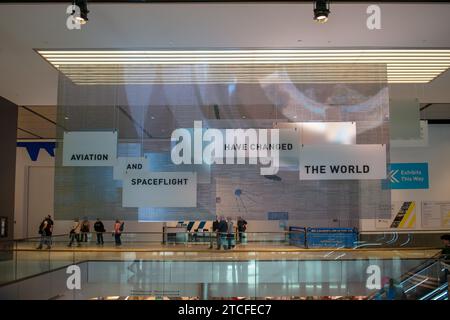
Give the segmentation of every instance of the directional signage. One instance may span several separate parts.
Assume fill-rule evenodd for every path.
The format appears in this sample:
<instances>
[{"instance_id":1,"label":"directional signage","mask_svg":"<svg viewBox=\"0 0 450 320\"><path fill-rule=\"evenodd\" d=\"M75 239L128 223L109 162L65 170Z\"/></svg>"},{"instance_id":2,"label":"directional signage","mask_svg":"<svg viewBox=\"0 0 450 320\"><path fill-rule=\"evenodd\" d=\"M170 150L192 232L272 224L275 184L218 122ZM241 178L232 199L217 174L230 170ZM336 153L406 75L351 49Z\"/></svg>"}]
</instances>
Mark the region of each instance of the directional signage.
<instances>
[{"instance_id":1,"label":"directional signage","mask_svg":"<svg viewBox=\"0 0 450 320\"><path fill-rule=\"evenodd\" d=\"M429 189L428 163L391 163L389 166L389 172L388 176L389 180L389 185L391 189Z\"/></svg>"}]
</instances>

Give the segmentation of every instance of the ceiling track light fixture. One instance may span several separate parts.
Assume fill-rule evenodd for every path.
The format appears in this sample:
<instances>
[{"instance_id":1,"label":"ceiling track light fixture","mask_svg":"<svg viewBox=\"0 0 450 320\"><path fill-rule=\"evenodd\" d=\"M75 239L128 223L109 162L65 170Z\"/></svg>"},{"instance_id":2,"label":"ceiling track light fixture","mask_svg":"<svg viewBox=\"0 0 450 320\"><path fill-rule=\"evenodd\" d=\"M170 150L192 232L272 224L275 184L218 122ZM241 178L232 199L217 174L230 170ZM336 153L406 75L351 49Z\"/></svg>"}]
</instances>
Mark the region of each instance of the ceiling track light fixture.
<instances>
[{"instance_id":1,"label":"ceiling track light fixture","mask_svg":"<svg viewBox=\"0 0 450 320\"><path fill-rule=\"evenodd\" d=\"M314 20L320 23L325 23L328 21L328 17L330 12L330 4L328 0L316 0L314 3Z\"/></svg>"},{"instance_id":2,"label":"ceiling track light fixture","mask_svg":"<svg viewBox=\"0 0 450 320\"><path fill-rule=\"evenodd\" d=\"M76 13L75 6L79 8L79 15L75 16L75 18L79 23L83 25L87 23L88 19L88 15L89 11L87 7L87 0L73 0L72 3L74 7L73 12L72 10L72 15L75 15Z\"/></svg>"}]
</instances>

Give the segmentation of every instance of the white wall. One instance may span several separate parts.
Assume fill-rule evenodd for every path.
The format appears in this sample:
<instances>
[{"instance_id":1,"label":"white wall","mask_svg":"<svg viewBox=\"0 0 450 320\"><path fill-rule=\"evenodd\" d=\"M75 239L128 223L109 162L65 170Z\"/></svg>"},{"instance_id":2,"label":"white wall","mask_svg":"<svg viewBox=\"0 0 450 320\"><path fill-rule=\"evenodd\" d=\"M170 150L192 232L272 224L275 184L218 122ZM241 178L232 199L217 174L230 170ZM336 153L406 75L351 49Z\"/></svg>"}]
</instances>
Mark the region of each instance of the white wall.
<instances>
[{"instance_id":1,"label":"white wall","mask_svg":"<svg viewBox=\"0 0 450 320\"><path fill-rule=\"evenodd\" d=\"M426 200L431 201L445 201L450 202L450 124L437 124L428 126L429 142L427 147L391 147L390 153L391 163L403 163L428 162L429 178L429 189L395 190L391 190L391 201L416 201L416 226L415 230L433 230L422 227L421 203ZM366 219L361 222L360 229L366 231L380 231L375 224L375 219Z\"/></svg>"},{"instance_id":2,"label":"white wall","mask_svg":"<svg viewBox=\"0 0 450 320\"><path fill-rule=\"evenodd\" d=\"M29 189L28 191L29 169L31 167L54 167L54 159L45 150L41 149L39 156L37 161L32 161L29 156L25 148L21 147L16 149L16 171L15 194L15 210L14 233L16 239L27 237L27 233L28 223L27 219L28 205L28 197ZM28 235L31 236L37 236L37 232L38 226L36 226L36 235ZM48 213L52 215L52 212Z\"/></svg>"}]
</instances>

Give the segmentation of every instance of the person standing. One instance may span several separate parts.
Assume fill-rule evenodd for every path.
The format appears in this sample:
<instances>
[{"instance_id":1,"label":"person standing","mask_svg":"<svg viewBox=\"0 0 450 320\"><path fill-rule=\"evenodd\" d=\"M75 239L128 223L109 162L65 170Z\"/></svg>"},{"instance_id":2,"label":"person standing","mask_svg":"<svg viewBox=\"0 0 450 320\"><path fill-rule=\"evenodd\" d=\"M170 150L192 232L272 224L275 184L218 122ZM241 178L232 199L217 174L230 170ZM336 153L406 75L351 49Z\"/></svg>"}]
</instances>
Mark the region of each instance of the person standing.
<instances>
[{"instance_id":1,"label":"person standing","mask_svg":"<svg viewBox=\"0 0 450 320\"><path fill-rule=\"evenodd\" d=\"M212 227L212 231L210 237L210 249L214 248L213 247L213 242L214 238L213 234L215 234L215 241L217 245L218 249L220 246L219 238L218 234L219 218L217 215L214 222L213 220Z\"/></svg>"},{"instance_id":2,"label":"person standing","mask_svg":"<svg viewBox=\"0 0 450 320\"><path fill-rule=\"evenodd\" d=\"M243 240L246 231L247 225L247 221L243 219L243 218L239 216L238 219L237 224L239 239L239 243L242 243L242 238Z\"/></svg>"},{"instance_id":3,"label":"person standing","mask_svg":"<svg viewBox=\"0 0 450 320\"><path fill-rule=\"evenodd\" d=\"M234 225L232 220L231 217L227 217L227 245L228 249L231 249L235 247L235 240L234 238L235 234L234 229Z\"/></svg>"},{"instance_id":4,"label":"person standing","mask_svg":"<svg viewBox=\"0 0 450 320\"><path fill-rule=\"evenodd\" d=\"M80 239L80 237L81 223L80 223L78 218L75 218L72 227L70 231L70 241L68 245L70 248L75 240L77 242L77 246L81 246Z\"/></svg>"},{"instance_id":5,"label":"person standing","mask_svg":"<svg viewBox=\"0 0 450 320\"><path fill-rule=\"evenodd\" d=\"M440 238L444 246L442 250L441 251L441 263L443 267L444 271L443 277L442 281L448 281L448 278L450 271L449 272L450 266L450 234L445 234L440 237Z\"/></svg>"},{"instance_id":6,"label":"person standing","mask_svg":"<svg viewBox=\"0 0 450 320\"><path fill-rule=\"evenodd\" d=\"M94 230L96 233L97 241L97 245L102 245L104 244L103 233L106 232L104 225L100 219L98 217L94 225Z\"/></svg>"},{"instance_id":7,"label":"person standing","mask_svg":"<svg viewBox=\"0 0 450 320\"><path fill-rule=\"evenodd\" d=\"M81 226L81 242L88 242L88 235L90 231L90 224L88 219L86 218L82 221Z\"/></svg>"},{"instance_id":8,"label":"person standing","mask_svg":"<svg viewBox=\"0 0 450 320\"><path fill-rule=\"evenodd\" d=\"M218 245L217 249L220 250L222 246L223 246L225 250L227 246L226 241L228 226L226 221L224 217L222 216L220 216L220 222L219 220L217 235L218 233Z\"/></svg>"},{"instance_id":9,"label":"person standing","mask_svg":"<svg viewBox=\"0 0 450 320\"><path fill-rule=\"evenodd\" d=\"M40 243L37 249L42 249L43 245L47 245L46 246L47 249L51 249L51 240L53 228L53 220L52 220L50 215L48 215L41 223L39 229L39 233L41 236Z\"/></svg>"},{"instance_id":10,"label":"person standing","mask_svg":"<svg viewBox=\"0 0 450 320\"><path fill-rule=\"evenodd\" d=\"M114 232L115 242L116 246L120 246L122 244L121 239L121 235L123 231L124 227L124 223L119 221L118 218L115 222L114 228Z\"/></svg>"}]
</instances>

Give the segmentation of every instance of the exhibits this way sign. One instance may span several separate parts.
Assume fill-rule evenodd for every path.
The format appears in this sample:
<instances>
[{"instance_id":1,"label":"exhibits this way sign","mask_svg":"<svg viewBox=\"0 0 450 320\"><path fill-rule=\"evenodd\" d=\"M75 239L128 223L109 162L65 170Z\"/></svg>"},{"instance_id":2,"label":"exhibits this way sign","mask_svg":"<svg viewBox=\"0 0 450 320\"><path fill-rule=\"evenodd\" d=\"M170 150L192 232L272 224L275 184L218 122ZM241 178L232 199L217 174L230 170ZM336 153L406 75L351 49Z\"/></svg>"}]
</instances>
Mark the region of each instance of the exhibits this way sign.
<instances>
[{"instance_id":1,"label":"exhibits this way sign","mask_svg":"<svg viewBox=\"0 0 450 320\"><path fill-rule=\"evenodd\" d=\"M112 166L116 163L117 149L117 132L108 131L110 132L65 132L63 140L63 166Z\"/></svg>"},{"instance_id":2,"label":"exhibits this way sign","mask_svg":"<svg viewBox=\"0 0 450 320\"><path fill-rule=\"evenodd\" d=\"M385 145L305 145L300 148L299 163L300 161L300 180L345 180L386 179L386 149Z\"/></svg>"},{"instance_id":3,"label":"exhibits this way sign","mask_svg":"<svg viewBox=\"0 0 450 320\"><path fill-rule=\"evenodd\" d=\"M132 172L124 174L123 181L122 203L123 207L197 207L197 176L195 172Z\"/></svg>"}]
</instances>

